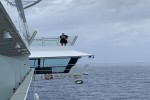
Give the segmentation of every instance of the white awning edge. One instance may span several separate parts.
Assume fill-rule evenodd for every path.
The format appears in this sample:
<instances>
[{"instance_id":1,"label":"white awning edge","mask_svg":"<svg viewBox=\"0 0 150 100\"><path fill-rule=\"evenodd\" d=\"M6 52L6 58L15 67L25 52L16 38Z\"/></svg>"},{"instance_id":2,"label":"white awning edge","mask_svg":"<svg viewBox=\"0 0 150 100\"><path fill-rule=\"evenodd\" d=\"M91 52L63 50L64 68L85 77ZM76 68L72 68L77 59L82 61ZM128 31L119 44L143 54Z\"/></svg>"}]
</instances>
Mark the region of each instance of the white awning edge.
<instances>
[{"instance_id":1,"label":"white awning edge","mask_svg":"<svg viewBox=\"0 0 150 100\"><path fill-rule=\"evenodd\" d=\"M82 57L86 56L91 57L95 55L85 53L72 50L66 50L64 51L31 51L31 56L30 54L29 58L57 58L72 57Z\"/></svg>"}]
</instances>

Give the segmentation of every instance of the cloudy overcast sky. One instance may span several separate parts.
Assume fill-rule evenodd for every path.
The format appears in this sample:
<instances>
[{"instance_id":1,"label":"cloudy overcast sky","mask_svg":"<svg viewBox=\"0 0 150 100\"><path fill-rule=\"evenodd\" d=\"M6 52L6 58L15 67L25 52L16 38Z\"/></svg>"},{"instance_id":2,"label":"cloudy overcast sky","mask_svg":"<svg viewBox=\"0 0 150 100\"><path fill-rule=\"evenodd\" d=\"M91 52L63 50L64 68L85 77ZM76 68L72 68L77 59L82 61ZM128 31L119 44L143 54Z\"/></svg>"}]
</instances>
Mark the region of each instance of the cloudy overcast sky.
<instances>
[{"instance_id":1,"label":"cloudy overcast sky","mask_svg":"<svg viewBox=\"0 0 150 100\"><path fill-rule=\"evenodd\" d=\"M150 5L150 0L43 0L39 4L29 9L25 10L27 20L30 28L38 31L38 36L59 36L63 32L71 36L77 35L78 37L77 43L75 45L76 50L85 52L90 53L95 55L95 58L91 61L95 63L128 62L150 62Z\"/></svg>"}]
</instances>

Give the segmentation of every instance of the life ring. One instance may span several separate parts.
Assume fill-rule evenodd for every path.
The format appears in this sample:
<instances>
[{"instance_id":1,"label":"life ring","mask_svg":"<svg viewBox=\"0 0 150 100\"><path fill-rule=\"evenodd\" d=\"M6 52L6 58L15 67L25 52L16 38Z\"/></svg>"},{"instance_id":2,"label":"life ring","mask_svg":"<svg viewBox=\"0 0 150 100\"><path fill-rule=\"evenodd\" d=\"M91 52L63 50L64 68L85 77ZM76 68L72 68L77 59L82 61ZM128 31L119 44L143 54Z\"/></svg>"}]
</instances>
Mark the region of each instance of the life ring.
<instances>
[{"instance_id":1,"label":"life ring","mask_svg":"<svg viewBox=\"0 0 150 100\"><path fill-rule=\"evenodd\" d=\"M78 84L82 84L83 82L83 80L76 80L75 83Z\"/></svg>"}]
</instances>

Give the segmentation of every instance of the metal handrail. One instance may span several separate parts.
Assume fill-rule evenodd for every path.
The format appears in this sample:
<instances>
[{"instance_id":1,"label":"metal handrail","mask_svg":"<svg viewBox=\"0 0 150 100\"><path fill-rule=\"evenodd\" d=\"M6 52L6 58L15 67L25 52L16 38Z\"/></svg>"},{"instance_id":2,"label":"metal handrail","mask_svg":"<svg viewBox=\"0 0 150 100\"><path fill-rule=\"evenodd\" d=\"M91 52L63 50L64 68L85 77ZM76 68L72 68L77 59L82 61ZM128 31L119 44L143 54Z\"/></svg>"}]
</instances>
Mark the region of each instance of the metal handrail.
<instances>
[{"instance_id":1,"label":"metal handrail","mask_svg":"<svg viewBox=\"0 0 150 100\"><path fill-rule=\"evenodd\" d=\"M33 3L23 8L25 9L29 8L33 6L42 1L43 0L39 0L37 1L33 1ZM31 3L31 1L27 1L30 3Z\"/></svg>"},{"instance_id":2,"label":"metal handrail","mask_svg":"<svg viewBox=\"0 0 150 100\"><path fill-rule=\"evenodd\" d=\"M35 45L40 46L41 44L42 47L47 46L46 43L52 44L50 42L50 41L54 41L57 43L51 45L54 45L59 46L60 44L60 38L59 37L53 38L52 38L38 37L34 39L32 45L31 43L31 47L33 45L37 46ZM69 36L67 40L68 41L68 45L73 46L76 40L77 40L77 36ZM36 43L37 41L37 45ZM72 39L72 37L73 37L73 38ZM34 43L35 43L35 44L34 45Z\"/></svg>"},{"instance_id":3,"label":"metal handrail","mask_svg":"<svg viewBox=\"0 0 150 100\"><path fill-rule=\"evenodd\" d=\"M79 36L75 36L75 37L72 42L71 45L73 46L78 37Z\"/></svg>"}]
</instances>

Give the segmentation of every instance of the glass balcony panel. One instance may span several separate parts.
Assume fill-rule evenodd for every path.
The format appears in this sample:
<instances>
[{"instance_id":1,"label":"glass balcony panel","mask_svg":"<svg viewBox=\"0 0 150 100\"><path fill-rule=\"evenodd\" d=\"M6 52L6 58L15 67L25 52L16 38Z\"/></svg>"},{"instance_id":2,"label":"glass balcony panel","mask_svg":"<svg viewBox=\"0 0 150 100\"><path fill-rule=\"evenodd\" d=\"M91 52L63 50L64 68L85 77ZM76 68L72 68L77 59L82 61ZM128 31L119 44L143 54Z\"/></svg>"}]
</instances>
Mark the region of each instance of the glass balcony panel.
<instances>
[{"instance_id":1,"label":"glass balcony panel","mask_svg":"<svg viewBox=\"0 0 150 100\"><path fill-rule=\"evenodd\" d=\"M69 62L70 58L69 59L67 58L65 59L45 59L44 62L44 67L58 67L67 66L68 62Z\"/></svg>"},{"instance_id":2,"label":"glass balcony panel","mask_svg":"<svg viewBox=\"0 0 150 100\"><path fill-rule=\"evenodd\" d=\"M52 69L52 73L57 73L64 72L65 69L68 64L68 63L70 60L70 58L65 58L61 59L40 59L40 67L43 68L51 68ZM34 68L38 67L38 60L36 59L30 59L29 61L30 67ZM48 71L47 69L46 71Z\"/></svg>"},{"instance_id":3,"label":"glass balcony panel","mask_svg":"<svg viewBox=\"0 0 150 100\"><path fill-rule=\"evenodd\" d=\"M60 42L60 38L58 37L54 38L50 38L38 37L40 38L35 38L31 44L30 46L33 47L39 47L39 46L43 47L47 47L50 46L48 47L53 46L61 46ZM73 46L76 40L77 40L77 36L69 36L67 40L68 41L67 46Z\"/></svg>"}]
</instances>

